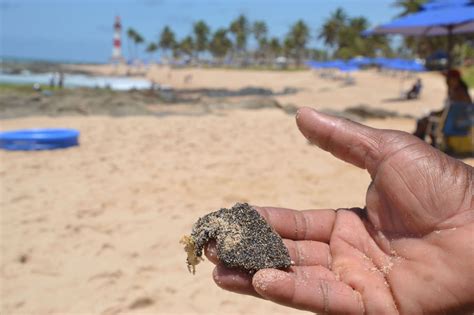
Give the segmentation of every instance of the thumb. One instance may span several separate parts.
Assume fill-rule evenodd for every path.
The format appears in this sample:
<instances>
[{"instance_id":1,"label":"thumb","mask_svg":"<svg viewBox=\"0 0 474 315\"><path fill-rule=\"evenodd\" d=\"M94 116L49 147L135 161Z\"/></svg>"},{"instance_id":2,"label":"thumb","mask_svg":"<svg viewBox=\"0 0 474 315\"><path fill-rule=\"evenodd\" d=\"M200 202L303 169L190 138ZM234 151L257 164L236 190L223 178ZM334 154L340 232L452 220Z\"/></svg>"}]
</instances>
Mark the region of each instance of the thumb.
<instances>
[{"instance_id":1,"label":"thumb","mask_svg":"<svg viewBox=\"0 0 474 315\"><path fill-rule=\"evenodd\" d=\"M296 117L297 125L304 136L311 142L315 144L324 150L329 152L338 158L361 168L367 169L373 178L380 163L386 156L411 144L418 141L417 139L401 132L376 129L359 124L345 119L324 114L316 111L310 108L305 107L298 110Z\"/></svg>"}]
</instances>

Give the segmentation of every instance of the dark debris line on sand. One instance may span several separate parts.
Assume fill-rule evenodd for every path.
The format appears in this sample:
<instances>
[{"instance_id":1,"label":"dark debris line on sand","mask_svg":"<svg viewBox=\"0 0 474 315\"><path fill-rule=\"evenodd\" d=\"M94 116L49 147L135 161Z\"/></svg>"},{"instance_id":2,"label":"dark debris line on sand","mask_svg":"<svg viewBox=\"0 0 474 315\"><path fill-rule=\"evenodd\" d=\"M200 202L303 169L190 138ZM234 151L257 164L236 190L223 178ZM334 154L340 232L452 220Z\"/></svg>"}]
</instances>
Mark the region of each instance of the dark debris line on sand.
<instances>
[{"instance_id":1,"label":"dark debris line on sand","mask_svg":"<svg viewBox=\"0 0 474 315\"><path fill-rule=\"evenodd\" d=\"M213 239L216 241L217 253L220 261L228 268L235 268L252 273L265 268L287 268L291 266L291 260L288 251L281 238L255 210L245 203L243 204L238 203L230 209L223 208L215 212L210 213L200 219L194 224L191 236L185 236L182 241L188 254L188 267L194 274L195 266L201 260L203 248L207 242Z\"/></svg>"}]
</instances>

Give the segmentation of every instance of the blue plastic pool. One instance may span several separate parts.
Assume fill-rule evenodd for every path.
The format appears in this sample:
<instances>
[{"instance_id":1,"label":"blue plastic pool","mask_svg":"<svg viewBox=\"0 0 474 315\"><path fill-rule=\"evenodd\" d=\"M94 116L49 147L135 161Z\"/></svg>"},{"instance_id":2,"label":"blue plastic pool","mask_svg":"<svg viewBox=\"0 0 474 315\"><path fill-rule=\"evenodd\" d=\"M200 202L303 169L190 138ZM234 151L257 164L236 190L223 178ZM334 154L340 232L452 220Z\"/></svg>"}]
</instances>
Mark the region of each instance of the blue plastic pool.
<instances>
[{"instance_id":1,"label":"blue plastic pool","mask_svg":"<svg viewBox=\"0 0 474 315\"><path fill-rule=\"evenodd\" d=\"M50 150L70 147L78 145L79 131L74 129L58 128L42 128L40 129L25 129L2 132L0 132L0 148L7 150L24 150L28 151L39 150Z\"/></svg>"}]
</instances>

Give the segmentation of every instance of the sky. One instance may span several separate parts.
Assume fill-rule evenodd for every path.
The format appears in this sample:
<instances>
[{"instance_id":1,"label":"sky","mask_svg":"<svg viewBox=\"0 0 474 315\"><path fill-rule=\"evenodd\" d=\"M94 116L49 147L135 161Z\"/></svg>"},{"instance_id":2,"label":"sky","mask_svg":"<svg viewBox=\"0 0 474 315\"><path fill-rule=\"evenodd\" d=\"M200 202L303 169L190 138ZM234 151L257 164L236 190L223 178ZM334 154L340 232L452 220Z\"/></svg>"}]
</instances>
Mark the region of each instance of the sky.
<instances>
[{"instance_id":1,"label":"sky","mask_svg":"<svg viewBox=\"0 0 474 315\"><path fill-rule=\"evenodd\" d=\"M312 38L310 46L322 48L322 43L316 39L316 33L323 23L336 8L341 7L351 16L364 16L374 25L388 22L396 16L399 10L393 6L394 0L0 0L0 57L6 57L71 62L107 62L111 55L114 16L119 15L122 19L123 35L128 27L133 27L142 34L147 42L156 41L160 32L165 25L169 25L176 33L177 37L181 38L191 33L193 22L204 19L214 31L217 27L225 27L240 14L244 12L250 20L263 20L267 23L271 36L283 37L288 31L290 26L299 19L303 19L310 27ZM123 51L127 55L127 40L123 36Z\"/></svg>"}]
</instances>

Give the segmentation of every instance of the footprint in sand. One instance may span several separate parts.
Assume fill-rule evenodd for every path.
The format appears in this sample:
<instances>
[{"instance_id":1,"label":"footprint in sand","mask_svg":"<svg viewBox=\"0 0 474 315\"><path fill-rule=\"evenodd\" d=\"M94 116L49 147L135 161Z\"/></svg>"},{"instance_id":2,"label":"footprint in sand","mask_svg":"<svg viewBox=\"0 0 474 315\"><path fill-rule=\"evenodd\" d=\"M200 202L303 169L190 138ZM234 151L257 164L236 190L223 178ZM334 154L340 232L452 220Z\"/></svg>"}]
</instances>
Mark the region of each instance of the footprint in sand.
<instances>
[{"instance_id":1,"label":"footprint in sand","mask_svg":"<svg viewBox=\"0 0 474 315\"><path fill-rule=\"evenodd\" d=\"M176 294L177 290L171 287L167 286L166 288L165 286L165 292L171 295L172 295Z\"/></svg>"},{"instance_id":2,"label":"footprint in sand","mask_svg":"<svg viewBox=\"0 0 474 315\"><path fill-rule=\"evenodd\" d=\"M138 268L137 273L141 275L146 275L152 273L154 273L157 269L155 267L148 265L146 266L142 266Z\"/></svg>"},{"instance_id":3,"label":"footprint in sand","mask_svg":"<svg viewBox=\"0 0 474 315\"><path fill-rule=\"evenodd\" d=\"M181 216L179 214L175 214L171 216L171 220L173 220L173 221L181 219Z\"/></svg>"},{"instance_id":4,"label":"footprint in sand","mask_svg":"<svg viewBox=\"0 0 474 315\"><path fill-rule=\"evenodd\" d=\"M109 250L115 250L115 247L112 245L108 243L103 243L105 244L102 244L101 248L97 251L96 256L100 256L101 255L105 252Z\"/></svg>"},{"instance_id":5,"label":"footprint in sand","mask_svg":"<svg viewBox=\"0 0 474 315\"><path fill-rule=\"evenodd\" d=\"M114 280L122 277L123 276L123 272L120 270L115 270L117 271L109 272L105 272L97 274L93 276L88 279L89 283L91 281L102 279L109 279Z\"/></svg>"},{"instance_id":6,"label":"footprint in sand","mask_svg":"<svg viewBox=\"0 0 474 315\"><path fill-rule=\"evenodd\" d=\"M27 254L21 254L18 258L18 262L22 264L26 264L30 259L30 256Z\"/></svg>"},{"instance_id":7,"label":"footprint in sand","mask_svg":"<svg viewBox=\"0 0 474 315\"><path fill-rule=\"evenodd\" d=\"M106 210L102 208L87 208L85 209L80 209L77 211L76 212L76 218L80 219L87 218L93 218L101 215Z\"/></svg>"},{"instance_id":8,"label":"footprint in sand","mask_svg":"<svg viewBox=\"0 0 474 315\"><path fill-rule=\"evenodd\" d=\"M134 309L145 308L150 306L154 304L154 300L148 297L142 297L135 300L135 301L130 304L129 309Z\"/></svg>"}]
</instances>

